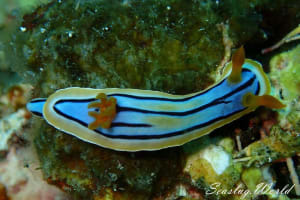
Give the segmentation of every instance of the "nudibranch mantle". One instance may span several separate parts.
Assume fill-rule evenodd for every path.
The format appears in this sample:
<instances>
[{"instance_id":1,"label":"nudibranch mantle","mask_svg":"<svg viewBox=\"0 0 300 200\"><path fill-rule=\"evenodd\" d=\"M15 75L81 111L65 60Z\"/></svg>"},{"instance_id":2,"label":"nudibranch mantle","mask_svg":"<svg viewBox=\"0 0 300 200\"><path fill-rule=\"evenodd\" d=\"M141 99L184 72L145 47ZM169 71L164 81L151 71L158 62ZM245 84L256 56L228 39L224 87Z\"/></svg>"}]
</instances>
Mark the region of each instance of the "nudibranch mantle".
<instances>
[{"instance_id":1,"label":"nudibranch mantle","mask_svg":"<svg viewBox=\"0 0 300 200\"><path fill-rule=\"evenodd\" d=\"M58 90L47 99L35 99L28 103L27 108L34 113L45 118L49 124L62 131L77 137L83 140L100 146L125 151L156 150L169 147L181 145L185 143L209 133L215 129L233 121L257 108L250 105L250 107L245 106L243 102L243 97L249 93L260 96L265 95L270 93L270 83L258 62L246 58L241 70L241 81L237 83L233 83L228 80L231 70L232 62L228 63L220 80L215 84L203 91L185 95L173 95L157 91L133 89L127 89L111 88L101 89L81 88L75 87ZM99 127L93 130L87 126L95 120L88 113L92 111L100 112L94 108L88 108L89 104L96 101L100 101L95 97L101 93L106 94L108 98L112 97L116 99L116 114L109 128L103 128Z\"/></svg>"}]
</instances>

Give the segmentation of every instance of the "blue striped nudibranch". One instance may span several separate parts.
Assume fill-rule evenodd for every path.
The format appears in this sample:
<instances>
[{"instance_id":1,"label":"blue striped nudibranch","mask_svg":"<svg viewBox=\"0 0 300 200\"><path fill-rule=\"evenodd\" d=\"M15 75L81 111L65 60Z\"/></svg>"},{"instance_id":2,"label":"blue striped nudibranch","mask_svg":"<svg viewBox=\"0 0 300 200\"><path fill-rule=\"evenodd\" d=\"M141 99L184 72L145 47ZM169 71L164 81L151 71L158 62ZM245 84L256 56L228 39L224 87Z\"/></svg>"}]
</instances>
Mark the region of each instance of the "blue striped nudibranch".
<instances>
[{"instance_id":1,"label":"blue striped nudibranch","mask_svg":"<svg viewBox=\"0 0 300 200\"><path fill-rule=\"evenodd\" d=\"M233 121L254 110L261 105L268 106L272 108L282 108L283 104L270 95L270 83L258 62L248 59L244 59L243 49L239 49L234 55L232 61L226 65L222 78L215 84L203 91L185 95L174 95L157 91L130 89L107 88L103 89L79 88L75 87L58 90L47 99L41 98L30 101L27 105L28 110L35 114L43 117L49 124L62 131L88 142L111 149L127 151L156 150L173 146L178 146L207 134L215 129Z\"/></svg>"}]
</instances>

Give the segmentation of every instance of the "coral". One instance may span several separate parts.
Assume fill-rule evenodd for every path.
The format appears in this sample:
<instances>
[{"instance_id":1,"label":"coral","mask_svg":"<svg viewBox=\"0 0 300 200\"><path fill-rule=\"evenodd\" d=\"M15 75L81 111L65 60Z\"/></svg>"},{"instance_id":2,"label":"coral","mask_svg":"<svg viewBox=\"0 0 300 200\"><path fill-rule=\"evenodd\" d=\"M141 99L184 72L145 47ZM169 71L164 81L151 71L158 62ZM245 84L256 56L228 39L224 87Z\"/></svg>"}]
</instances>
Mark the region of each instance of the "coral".
<instances>
[{"instance_id":1,"label":"coral","mask_svg":"<svg viewBox=\"0 0 300 200\"><path fill-rule=\"evenodd\" d=\"M11 143L15 140L15 142L22 140L21 138L25 135L20 136L19 130L28 123L30 116L29 112L24 108L29 96L28 94L31 88L29 85L15 85L8 90L7 94L1 95L0 98L0 152L4 153L3 152L8 150Z\"/></svg>"},{"instance_id":2,"label":"coral","mask_svg":"<svg viewBox=\"0 0 300 200\"><path fill-rule=\"evenodd\" d=\"M9 141L12 138L16 131L20 129L27 121L25 117L24 116L26 115L26 111L23 109L22 109L17 112L5 117L5 118L0 119L0 151L6 150L8 149Z\"/></svg>"},{"instance_id":3,"label":"coral","mask_svg":"<svg viewBox=\"0 0 300 200\"><path fill-rule=\"evenodd\" d=\"M188 152L188 156L184 171L189 174L194 181L201 185L205 191L209 191L212 185L218 184L220 189L231 189L237 182L240 178L240 174L241 170L239 164L234 164L232 161L231 155L226 151L224 149L221 145L225 145L227 148L231 150L231 142L229 138L225 138L219 142L219 145L211 144L206 144L204 139L202 145L196 152ZM192 148L187 145L186 149Z\"/></svg>"},{"instance_id":4,"label":"coral","mask_svg":"<svg viewBox=\"0 0 300 200\"><path fill-rule=\"evenodd\" d=\"M42 178L42 174L40 170L37 170L38 166L37 157L33 149L28 142L29 135L26 135L29 133L28 124L30 116L29 112L24 108L29 96L31 87L28 85L15 85L8 90L7 94L0 96L1 105L0 106L1 113L0 120L0 193L0 200L17 199L28 199L33 200L53 198L61 198L68 199L68 197L56 188L46 183Z\"/></svg>"},{"instance_id":5,"label":"coral","mask_svg":"<svg viewBox=\"0 0 300 200\"><path fill-rule=\"evenodd\" d=\"M273 168L277 170L275 166L277 162L285 162L285 158L296 155L299 150L300 143L299 138L294 134L286 132L278 126L277 116L276 112L264 108L258 110L252 114L252 118L246 120L241 119L224 128L217 130L215 134L203 137L197 140L183 146L187 154L187 161L184 169L191 177L194 184L203 194L210 193L204 197L210 199L251 199L261 197L262 193L255 193L256 186L260 184L268 185L269 189L266 195L271 199L288 198L285 194L281 195L276 192L277 188L282 189L287 184L286 181L280 180L281 172L274 176ZM216 152L211 150L212 145L218 149L226 150L227 154L234 158L230 159L229 166L219 156L223 154L215 153L211 154L211 159L217 159L218 162L214 163L203 158L203 152L207 151ZM240 150L235 148L233 139L226 137L219 137L223 134L229 134L229 132L239 132L241 146ZM216 173L216 167L212 166L220 163L216 166L227 167L220 175ZM238 189L244 192L249 190L249 193L242 195L229 189ZM246 127L240 121L245 121L249 123ZM243 127L243 130L236 131L237 127ZM289 196L294 194L294 192L288 191ZM275 187L276 182L283 184ZM288 181L290 187L293 184ZM215 192L221 192L218 194Z\"/></svg>"},{"instance_id":6,"label":"coral","mask_svg":"<svg viewBox=\"0 0 300 200\"><path fill-rule=\"evenodd\" d=\"M5 161L0 162L0 182L3 183L6 188L7 196L11 197L12 200L16 199L29 200L52 199L58 198L61 199L69 199L68 196L64 194L55 187L46 183L42 178L41 171L36 169L39 166L33 160L34 155L29 148L25 149L21 149L21 151L17 151L15 148L11 148L9 152ZM25 158L30 162L26 167L24 163ZM0 199L2 197L0 191Z\"/></svg>"},{"instance_id":7,"label":"coral","mask_svg":"<svg viewBox=\"0 0 300 200\"><path fill-rule=\"evenodd\" d=\"M286 132L277 126L273 126L271 130L270 136L257 141L252 143L244 149L241 153L246 155L249 159L247 163L247 166L255 165L260 166L274 161L279 159L289 157L294 155L300 151L300 138L296 135Z\"/></svg>"}]
</instances>

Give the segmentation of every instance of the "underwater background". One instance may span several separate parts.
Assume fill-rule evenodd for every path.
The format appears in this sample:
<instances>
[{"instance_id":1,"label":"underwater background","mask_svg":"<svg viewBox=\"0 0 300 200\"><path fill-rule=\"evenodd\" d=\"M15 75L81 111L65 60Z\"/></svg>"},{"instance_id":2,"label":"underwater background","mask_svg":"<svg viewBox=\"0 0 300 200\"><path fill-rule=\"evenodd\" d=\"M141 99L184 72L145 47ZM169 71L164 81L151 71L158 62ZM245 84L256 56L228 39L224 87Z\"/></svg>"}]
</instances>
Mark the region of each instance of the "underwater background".
<instances>
[{"instance_id":1,"label":"underwater background","mask_svg":"<svg viewBox=\"0 0 300 200\"><path fill-rule=\"evenodd\" d=\"M300 199L299 175L300 171L300 42L300 0L292 0L142 0L0 0L0 200L15 199L25 200L46 199L138 200L251 199ZM26 108L26 103L33 98L46 97L61 88L74 87L103 88L132 88L154 90L176 94L186 94L203 90L216 82L220 76L220 69L231 60L232 53L243 44L246 56L261 63L272 84L272 95L281 100L287 107L281 111L262 107L247 115L198 139L181 146L155 151L127 152L116 151L100 147L83 141L59 131L38 118L31 115ZM256 193L259 184L266 185L265 190Z\"/></svg>"}]
</instances>

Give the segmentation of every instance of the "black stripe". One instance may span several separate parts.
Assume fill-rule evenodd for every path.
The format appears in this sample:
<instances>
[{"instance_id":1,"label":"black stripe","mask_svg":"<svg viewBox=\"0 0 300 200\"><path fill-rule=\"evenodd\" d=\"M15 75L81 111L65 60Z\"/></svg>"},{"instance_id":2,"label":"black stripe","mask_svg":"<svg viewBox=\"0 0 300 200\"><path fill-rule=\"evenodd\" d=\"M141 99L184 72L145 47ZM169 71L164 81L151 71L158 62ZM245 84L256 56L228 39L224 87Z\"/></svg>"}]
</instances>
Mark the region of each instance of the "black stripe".
<instances>
[{"instance_id":1,"label":"black stripe","mask_svg":"<svg viewBox=\"0 0 300 200\"><path fill-rule=\"evenodd\" d=\"M71 116L67 115L59 110L54 106L53 108L56 113L61 115L71 120L75 121L80 124L86 127L88 127L88 124L82 121Z\"/></svg>"},{"instance_id":2,"label":"black stripe","mask_svg":"<svg viewBox=\"0 0 300 200\"><path fill-rule=\"evenodd\" d=\"M222 84L226 79L225 77L222 81L215 85L211 88L207 90L197 94L193 96L180 99L171 99L163 97L150 97L138 96L126 94L120 94L116 93L108 95L109 96L114 96L126 97L135 99L152 100L166 101L177 102L186 101L199 96L204 94L208 92L218 86ZM248 69L242 69L242 72L252 72Z\"/></svg>"},{"instance_id":3,"label":"black stripe","mask_svg":"<svg viewBox=\"0 0 300 200\"><path fill-rule=\"evenodd\" d=\"M115 122L114 124L114 121L111 125L111 127L152 127L152 125L148 124L139 124L133 123L131 124L127 123Z\"/></svg>"},{"instance_id":4,"label":"black stripe","mask_svg":"<svg viewBox=\"0 0 300 200\"><path fill-rule=\"evenodd\" d=\"M46 102L46 98L44 99L34 99L29 102L29 103L33 103Z\"/></svg>"},{"instance_id":5,"label":"black stripe","mask_svg":"<svg viewBox=\"0 0 300 200\"><path fill-rule=\"evenodd\" d=\"M218 99L225 99L230 96L233 95L233 94L238 92L244 89L253 83L256 77L256 75L253 75L255 76L251 76L253 77L251 78L244 84L240 86L234 90L223 96Z\"/></svg>"},{"instance_id":6,"label":"black stripe","mask_svg":"<svg viewBox=\"0 0 300 200\"><path fill-rule=\"evenodd\" d=\"M212 106L224 103L226 104L232 102L223 100L234 94L244 89L250 85L254 82L256 76L255 75L244 84L232 91L227 94L223 95L223 96L213 100L210 102L206 104L192 110L182 112L164 111L155 111L142 109L126 107L117 106L117 113L124 111L143 113L146 114L158 114L162 115L179 116L185 116L196 113L209 107ZM68 100L66 99L57 101L54 106L61 103L70 102L91 102L96 100L98 99L90 98L92 99L74 100ZM113 96L117 96L114 94L110 95Z\"/></svg>"},{"instance_id":7,"label":"black stripe","mask_svg":"<svg viewBox=\"0 0 300 200\"><path fill-rule=\"evenodd\" d=\"M59 100L55 103L56 104L54 105L59 104L67 102L67 103L69 102L80 103L84 103L88 102L86 103L92 102L97 100L99 99L94 98L91 98L87 99L63 99Z\"/></svg>"},{"instance_id":8,"label":"black stripe","mask_svg":"<svg viewBox=\"0 0 300 200\"><path fill-rule=\"evenodd\" d=\"M43 117L43 114L39 112L33 111L29 111L32 113L38 116Z\"/></svg>"},{"instance_id":9,"label":"black stripe","mask_svg":"<svg viewBox=\"0 0 300 200\"><path fill-rule=\"evenodd\" d=\"M210 102L195 109L182 112L162 111L156 111L140 109L137 108L123 107L118 106L117 109L118 112L126 111L143 113L156 114L162 115L179 116L186 116L203 110L208 108L209 107L224 103L226 104L232 102L230 101L225 101L225 99L238 92L246 88L254 82L256 76L254 76L250 79L244 84L232 91L227 94L223 95L223 96L213 100Z\"/></svg>"},{"instance_id":10,"label":"black stripe","mask_svg":"<svg viewBox=\"0 0 300 200\"><path fill-rule=\"evenodd\" d=\"M258 95L260 91L260 85L258 80L257 84L257 88L255 92L255 95Z\"/></svg>"},{"instance_id":11,"label":"black stripe","mask_svg":"<svg viewBox=\"0 0 300 200\"><path fill-rule=\"evenodd\" d=\"M114 121L111 125L111 127L152 127L152 125L148 124L143 124L127 123L118 123L120 122L114 123ZM54 107L55 112L56 112L61 115L68 119L73 120L71 121L75 121L80 124L86 127L88 127L88 124L78 119L66 114L62 112L54 106L53 109Z\"/></svg>"},{"instance_id":12,"label":"black stripe","mask_svg":"<svg viewBox=\"0 0 300 200\"><path fill-rule=\"evenodd\" d=\"M218 121L226 118L233 115L243 111L248 108L244 108L240 110L238 110L227 115L215 118L207 122L199 124L189 128L183 130L172 132L167 134L153 135L144 135L140 136L136 135L131 136L127 135L110 135L103 133L100 131L96 129L94 131L106 137L116 139L158 139L163 138L172 137L192 131L199 129L212 124ZM54 109L58 114L62 115L67 118L71 120L75 121L80 124L86 127L87 129L88 125L88 124L70 116L66 115L54 107ZM147 127L149 126L148 124ZM137 126L140 127L142 126Z\"/></svg>"},{"instance_id":13,"label":"black stripe","mask_svg":"<svg viewBox=\"0 0 300 200\"><path fill-rule=\"evenodd\" d=\"M153 135L144 135L140 136L134 135L133 136L127 135L111 135L105 134L98 130L97 129L95 130L94 131L109 138L118 139L159 139L164 138L177 136L181 134L183 134L187 132L193 131L197 129L204 128L202 127L208 126L216 122L221 120L238 113L243 111L248 108L243 108L243 109L233 112L227 115L215 118L207 122L200 124L194 126L183 130L172 132L167 134Z\"/></svg>"},{"instance_id":14,"label":"black stripe","mask_svg":"<svg viewBox=\"0 0 300 200\"><path fill-rule=\"evenodd\" d=\"M109 97L117 97L115 96L126 97L135 99L152 100L166 101L177 102L189 100L193 98L197 97L206 93L218 86L222 84L226 79L226 78L220 82L209 89L193 96L180 99L172 99L161 97L154 97L138 96L126 94L120 94L116 93L107 95ZM67 102L79 102L77 103L91 102L97 100L96 98L92 98L88 99L63 99L56 102L56 104ZM242 72L252 72L248 69L242 69Z\"/></svg>"},{"instance_id":15,"label":"black stripe","mask_svg":"<svg viewBox=\"0 0 300 200\"><path fill-rule=\"evenodd\" d=\"M126 112L127 111L131 112L135 112L147 114L157 114L161 115L178 116L185 116L196 113L209 107L214 106L220 104L227 104L231 102L232 101L226 101L218 99L215 100L209 103L199 107L192 110L182 112L166 111L155 111L139 109L138 108L120 107L118 105L117 110L117 112L122 112L122 111Z\"/></svg>"},{"instance_id":16,"label":"black stripe","mask_svg":"<svg viewBox=\"0 0 300 200\"><path fill-rule=\"evenodd\" d=\"M149 100L167 101L174 102L183 102L189 100L193 98L195 98L208 92L218 86L222 84L223 84L226 79L223 80L211 88L207 90L197 94L193 96L183 98L179 99L173 99L162 97L156 97L138 96L126 94L120 94L116 93L108 95L106 96L111 96L115 97L119 96L120 97L126 97L134 99Z\"/></svg>"},{"instance_id":17,"label":"black stripe","mask_svg":"<svg viewBox=\"0 0 300 200\"><path fill-rule=\"evenodd\" d=\"M206 93L212 89L222 84L226 79L224 79L219 83L208 90L190 97L183 98L179 99L171 99L163 97L156 97L138 96L126 94L115 93L107 95L109 97L118 97L116 96L122 97L126 97L134 99L149 100L169 101L174 102L179 102L189 100L193 98ZM57 101L56 104L58 104L66 102L75 102L80 103L91 102L97 100L99 100L95 98L92 98L88 99L62 99Z\"/></svg>"}]
</instances>

